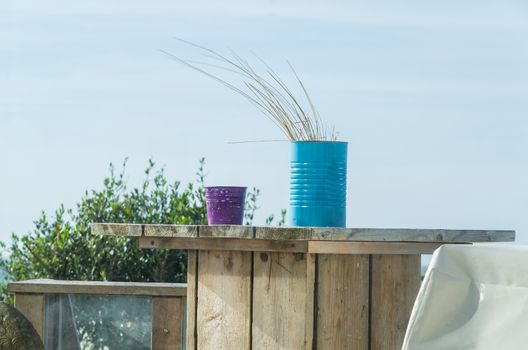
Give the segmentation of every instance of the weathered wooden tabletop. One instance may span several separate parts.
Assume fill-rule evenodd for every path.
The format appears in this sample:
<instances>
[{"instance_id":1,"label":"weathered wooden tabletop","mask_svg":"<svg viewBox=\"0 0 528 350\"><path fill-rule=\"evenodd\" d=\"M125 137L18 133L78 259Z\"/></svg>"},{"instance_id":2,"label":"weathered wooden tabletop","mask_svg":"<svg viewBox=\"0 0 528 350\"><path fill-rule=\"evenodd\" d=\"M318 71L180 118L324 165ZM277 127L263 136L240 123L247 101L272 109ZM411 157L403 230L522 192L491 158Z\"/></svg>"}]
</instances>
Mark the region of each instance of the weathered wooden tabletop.
<instances>
[{"instance_id":1,"label":"weathered wooden tabletop","mask_svg":"<svg viewBox=\"0 0 528 350\"><path fill-rule=\"evenodd\" d=\"M273 227L218 225L156 225L100 223L93 223L92 228L92 233L102 235L139 236L156 237L177 237L181 238L200 237L209 238L213 237L236 238L247 238L277 240L333 240L366 241L417 242L510 242L515 240L515 230L459 230L437 229L365 228L328 228L306 227Z\"/></svg>"},{"instance_id":2,"label":"weathered wooden tabletop","mask_svg":"<svg viewBox=\"0 0 528 350\"><path fill-rule=\"evenodd\" d=\"M108 235L138 237L141 248L149 248L212 250L298 252L306 253L327 254L429 254L443 244L450 243L509 242L515 241L515 232L506 230L456 230L434 229L346 228L282 227L237 226L223 225L202 226L196 225L152 225L130 224L108 224L94 223L91 231L98 235Z\"/></svg>"}]
</instances>

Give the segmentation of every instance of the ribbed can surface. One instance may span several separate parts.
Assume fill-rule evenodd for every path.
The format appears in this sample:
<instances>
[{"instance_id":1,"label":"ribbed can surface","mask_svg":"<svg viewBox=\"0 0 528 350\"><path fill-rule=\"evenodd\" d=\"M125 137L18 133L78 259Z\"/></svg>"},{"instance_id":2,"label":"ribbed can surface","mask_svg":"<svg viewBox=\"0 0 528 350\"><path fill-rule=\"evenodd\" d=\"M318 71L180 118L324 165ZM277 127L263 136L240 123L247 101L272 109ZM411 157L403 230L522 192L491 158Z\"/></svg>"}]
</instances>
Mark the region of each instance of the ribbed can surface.
<instances>
[{"instance_id":1,"label":"ribbed can surface","mask_svg":"<svg viewBox=\"0 0 528 350\"><path fill-rule=\"evenodd\" d=\"M291 225L296 226L329 227L346 227L346 189L347 167L347 142L339 142L323 141L317 142L300 141L292 143L292 155L290 177L290 211Z\"/></svg>"}]
</instances>

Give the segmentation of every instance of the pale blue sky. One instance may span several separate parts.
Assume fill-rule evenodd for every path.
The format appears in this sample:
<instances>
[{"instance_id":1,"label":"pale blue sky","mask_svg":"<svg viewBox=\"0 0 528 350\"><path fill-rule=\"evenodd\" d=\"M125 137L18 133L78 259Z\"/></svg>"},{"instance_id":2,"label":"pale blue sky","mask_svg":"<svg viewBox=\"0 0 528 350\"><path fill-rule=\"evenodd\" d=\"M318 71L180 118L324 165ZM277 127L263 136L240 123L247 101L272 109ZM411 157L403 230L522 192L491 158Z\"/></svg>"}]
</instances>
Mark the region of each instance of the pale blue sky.
<instances>
[{"instance_id":1,"label":"pale blue sky","mask_svg":"<svg viewBox=\"0 0 528 350\"><path fill-rule=\"evenodd\" d=\"M198 54L171 38L177 36L223 51L229 47L247 57L256 52L288 78L286 59L292 62L305 81L323 117L339 131L341 139L349 142L348 226L359 227L401 227L517 229L519 242L528 243L528 3L524 1L260 1L246 1L0 0L0 240L7 241L11 232L26 233L41 210L52 211L61 203L71 207L87 189L98 188L110 162L119 163L128 156L130 183L138 183L150 156L166 167L169 178L192 181L199 157L207 157L208 183L256 186L262 190L260 214L256 222L262 223L266 215L288 206L288 143L228 145L227 141L281 138L280 132L246 102L223 87L165 57L158 49L165 49L183 57L196 58Z\"/></svg>"}]
</instances>

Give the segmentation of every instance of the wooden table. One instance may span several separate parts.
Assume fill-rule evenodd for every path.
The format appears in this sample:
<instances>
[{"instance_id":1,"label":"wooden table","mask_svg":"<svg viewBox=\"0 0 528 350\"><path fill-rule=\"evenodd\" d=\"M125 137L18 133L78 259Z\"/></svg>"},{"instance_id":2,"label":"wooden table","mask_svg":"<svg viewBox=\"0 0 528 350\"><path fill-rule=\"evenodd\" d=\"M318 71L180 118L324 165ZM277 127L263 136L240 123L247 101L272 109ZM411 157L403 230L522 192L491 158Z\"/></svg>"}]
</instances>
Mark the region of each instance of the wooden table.
<instances>
[{"instance_id":1,"label":"wooden table","mask_svg":"<svg viewBox=\"0 0 528 350\"><path fill-rule=\"evenodd\" d=\"M515 231L328 228L224 226L134 225L116 224L92 224L94 234L137 236L141 248L188 249L187 327L186 344L188 350L201 349L229 350L238 349L344 349L386 350L400 349L412 306L420 284L421 254L429 254L444 243L496 242L515 241Z\"/></svg>"}]
</instances>

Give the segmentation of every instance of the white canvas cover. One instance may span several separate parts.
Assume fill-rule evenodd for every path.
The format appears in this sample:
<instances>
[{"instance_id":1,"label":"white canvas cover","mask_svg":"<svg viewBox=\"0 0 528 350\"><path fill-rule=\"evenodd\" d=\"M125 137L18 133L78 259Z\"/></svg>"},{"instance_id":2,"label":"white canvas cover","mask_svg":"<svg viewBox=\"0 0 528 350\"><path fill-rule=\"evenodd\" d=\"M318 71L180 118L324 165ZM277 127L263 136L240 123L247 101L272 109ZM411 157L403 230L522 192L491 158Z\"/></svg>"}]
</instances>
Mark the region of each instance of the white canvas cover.
<instances>
[{"instance_id":1,"label":"white canvas cover","mask_svg":"<svg viewBox=\"0 0 528 350\"><path fill-rule=\"evenodd\" d=\"M435 252L413 308L402 350L440 350L474 349L485 350L528 349L528 246L492 245L444 245Z\"/></svg>"}]
</instances>

